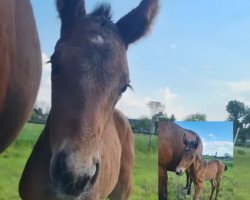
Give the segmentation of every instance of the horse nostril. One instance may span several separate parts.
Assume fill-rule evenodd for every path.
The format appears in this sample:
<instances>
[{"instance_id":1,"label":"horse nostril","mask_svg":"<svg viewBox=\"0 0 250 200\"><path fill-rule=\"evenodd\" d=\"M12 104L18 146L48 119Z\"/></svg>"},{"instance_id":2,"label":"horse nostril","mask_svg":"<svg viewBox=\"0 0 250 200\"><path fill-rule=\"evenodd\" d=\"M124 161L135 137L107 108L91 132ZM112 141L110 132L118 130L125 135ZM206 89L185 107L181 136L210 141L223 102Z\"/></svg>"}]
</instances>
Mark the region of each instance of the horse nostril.
<instances>
[{"instance_id":1,"label":"horse nostril","mask_svg":"<svg viewBox=\"0 0 250 200\"><path fill-rule=\"evenodd\" d=\"M56 185L60 183L62 179L66 179L70 177L65 176L68 174L65 172L69 171L67 169L66 158L66 154L63 152L61 152L55 157L52 169L52 182L55 186Z\"/></svg>"},{"instance_id":2,"label":"horse nostril","mask_svg":"<svg viewBox=\"0 0 250 200\"><path fill-rule=\"evenodd\" d=\"M180 169L181 170L176 170L176 175L181 175L182 174L182 170Z\"/></svg>"},{"instance_id":3,"label":"horse nostril","mask_svg":"<svg viewBox=\"0 0 250 200\"><path fill-rule=\"evenodd\" d=\"M95 166L96 167L94 175L91 179L90 182L93 186L94 184L95 183L99 173L99 168L100 166L98 161Z\"/></svg>"},{"instance_id":4,"label":"horse nostril","mask_svg":"<svg viewBox=\"0 0 250 200\"><path fill-rule=\"evenodd\" d=\"M98 161L95 165L94 164L90 171L84 173L84 170L81 176L76 174L68 168L66 160L67 160L67 156L65 153L61 152L55 157L54 162L52 166L52 170L51 177L53 187L58 191L60 191L67 195L78 196L82 193L87 186L88 184L92 184L88 186L94 185L97 179L99 172L99 170L100 166Z\"/></svg>"}]
</instances>

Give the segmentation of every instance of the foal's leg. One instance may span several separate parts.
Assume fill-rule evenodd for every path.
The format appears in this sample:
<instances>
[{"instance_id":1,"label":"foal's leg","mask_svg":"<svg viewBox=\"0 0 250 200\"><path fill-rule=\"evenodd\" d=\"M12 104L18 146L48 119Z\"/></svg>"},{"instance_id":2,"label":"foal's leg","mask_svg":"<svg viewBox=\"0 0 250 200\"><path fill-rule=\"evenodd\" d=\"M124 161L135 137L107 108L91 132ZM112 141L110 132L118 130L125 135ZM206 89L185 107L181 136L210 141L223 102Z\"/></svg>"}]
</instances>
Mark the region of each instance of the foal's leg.
<instances>
[{"instance_id":1,"label":"foal's leg","mask_svg":"<svg viewBox=\"0 0 250 200\"><path fill-rule=\"evenodd\" d=\"M193 197L193 200L198 200L198 195L202 187L203 183L202 182L198 182L194 184L195 188L195 193Z\"/></svg>"},{"instance_id":2,"label":"foal's leg","mask_svg":"<svg viewBox=\"0 0 250 200\"><path fill-rule=\"evenodd\" d=\"M217 200L218 193L220 192L221 188L221 181L222 177L217 177L216 180L217 184L216 185L216 193L215 200Z\"/></svg>"},{"instance_id":3,"label":"foal's leg","mask_svg":"<svg viewBox=\"0 0 250 200\"><path fill-rule=\"evenodd\" d=\"M167 185L168 177L167 173L165 169L159 166L158 167L158 192L159 200L167 200Z\"/></svg>"},{"instance_id":4,"label":"foal's leg","mask_svg":"<svg viewBox=\"0 0 250 200\"><path fill-rule=\"evenodd\" d=\"M211 185L211 194L209 199L212 200L212 198L215 188L215 181L213 178L211 181L210 179Z\"/></svg>"}]
</instances>

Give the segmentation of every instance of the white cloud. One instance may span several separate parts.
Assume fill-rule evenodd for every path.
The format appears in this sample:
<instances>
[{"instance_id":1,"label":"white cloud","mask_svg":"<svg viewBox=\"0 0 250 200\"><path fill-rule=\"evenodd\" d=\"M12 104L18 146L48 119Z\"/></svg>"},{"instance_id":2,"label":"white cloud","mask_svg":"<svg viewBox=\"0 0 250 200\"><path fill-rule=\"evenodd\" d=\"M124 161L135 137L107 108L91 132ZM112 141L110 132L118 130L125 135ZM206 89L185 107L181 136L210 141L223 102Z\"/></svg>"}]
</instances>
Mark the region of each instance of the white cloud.
<instances>
[{"instance_id":1,"label":"white cloud","mask_svg":"<svg viewBox=\"0 0 250 200\"><path fill-rule=\"evenodd\" d=\"M210 96L214 98L206 98L210 101L205 108L204 113L206 113L208 117L208 120L224 120L227 118L228 114L225 108L229 101L231 100L235 100L235 99L242 102L246 105L250 106L250 91L248 90L248 86L250 83L249 81L227 82L228 81L218 80L212 80L207 83L210 89L211 87L212 89L210 94ZM203 94L207 96L209 94Z\"/></svg>"},{"instance_id":2,"label":"white cloud","mask_svg":"<svg viewBox=\"0 0 250 200\"><path fill-rule=\"evenodd\" d=\"M217 137L213 134L211 132L208 136L213 140L217 139L215 138Z\"/></svg>"},{"instance_id":3,"label":"white cloud","mask_svg":"<svg viewBox=\"0 0 250 200\"><path fill-rule=\"evenodd\" d=\"M237 82L228 82L226 83L229 88L233 91L237 93L243 93L247 92L250 93L250 81L241 81Z\"/></svg>"},{"instance_id":4,"label":"white cloud","mask_svg":"<svg viewBox=\"0 0 250 200\"><path fill-rule=\"evenodd\" d=\"M160 89L159 92L162 96L163 95L165 105L167 106L165 107L168 107L172 105L173 105L174 101L177 99L178 95L175 93L169 90L171 89L168 87L164 88L166 89Z\"/></svg>"},{"instance_id":5,"label":"white cloud","mask_svg":"<svg viewBox=\"0 0 250 200\"><path fill-rule=\"evenodd\" d=\"M219 156L223 156L227 153L230 153L228 154L233 155L233 142L225 141L206 141L204 138L203 140L203 155L215 155L217 151L217 155Z\"/></svg>"},{"instance_id":6,"label":"white cloud","mask_svg":"<svg viewBox=\"0 0 250 200\"><path fill-rule=\"evenodd\" d=\"M40 106L41 103L41 107L44 103L47 103L49 106L51 103L51 77L50 79L51 73L51 64L46 62L50 61L49 60L49 57L44 53L42 53L42 76L40 86L38 93L36 104Z\"/></svg>"},{"instance_id":7,"label":"white cloud","mask_svg":"<svg viewBox=\"0 0 250 200\"><path fill-rule=\"evenodd\" d=\"M159 89L159 100L164 104L165 104L166 109L166 113L169 115L174 114L175 116L178 120L182 119L189 114L189 109L184 108L183 105L183 101L182 103L183 98L178 94L174 92L168 87L167 87L163 89Z\"/></svg>"},{"instance_id":8,"label":"white cloud","mask_svg":"<svg viewBox=\"0 0 250 200\"><path fill-rule=\"evenodd\" d=\"M227 91L224 95L228 98L232 98L229 100L237 99L235 100L241 101L247 105L250 106L250 81L240 81L236 82L225 82L226 90Z\"/></svg>"},{"instance_id":9,"label":"white cloud","mask_svg":"<svg viewBox=\"0 0 250 200\"><path fill-rule=\"evenodd\" d=\"M138 118L141 116L145 115L149 116L149 110L146 104L153 99L149 98L150 97L140 97L136 95L133 91L129 90L123 94L121 99L118 102L116 107L120 110L127 116L130 118Z\"/></svg>"}]
</instances>

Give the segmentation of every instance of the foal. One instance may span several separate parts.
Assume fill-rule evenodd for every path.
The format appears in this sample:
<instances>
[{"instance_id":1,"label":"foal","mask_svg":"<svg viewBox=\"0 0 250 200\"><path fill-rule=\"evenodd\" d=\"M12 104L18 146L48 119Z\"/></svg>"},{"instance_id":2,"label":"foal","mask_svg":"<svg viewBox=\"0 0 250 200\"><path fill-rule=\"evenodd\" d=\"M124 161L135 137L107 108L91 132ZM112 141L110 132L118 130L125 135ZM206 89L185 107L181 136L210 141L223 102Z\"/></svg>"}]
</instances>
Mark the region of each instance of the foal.
<instances>
[{"instance_id":1,"label":"foal","mask_svg":"<svg viewBox=\"0 0 250 200\"><path fill-rule=\"evenodd\" d=\"M110 5L102 4L91 13L86 13L84 0L57 0L57 8L61 21L61 35L56 45L54 53L51 58L52 68L52 106L46 126L35 147L25 167L20 184L20 195L23 200L100 200L108 197L113 200L128 200L131 191L134 159L134 148L133 135L128 120L122 113L115 109L115 105L122 95L130 85L129 71L126 53L128 46L146 34L157 12L158 0L143 0L138 7L134 9L115 23L111 19Z\"/></svg>"},{"instance_id":2,"label":"foal","mask_svg":"<svg viewBox=\"0 0 250 200\"><path fill-rule=\"evenodd\" d=\"M214 191L216 188L216 193L215 200L216 200L219 192L221 188L221 181L223 176L223 172L227 170L227 166L222 163L221 161L217 160L206 161L197 157L197 148L200 141L198 138L194 141L187 141L184 134L184 140L186 144L186 148L184 152L183 157L176 169L176 174L178 175L182 175L185 170L189 169L191 179L194 183L195 189L195 193L193 197L194 200L198 200L198 195L202 187L204 181L209 180L210 180L211 184L211 194L209 199L211 200L213 196ZM191 183L190 186L188 187L191 187Z\"/></svg>"}]
</instances>

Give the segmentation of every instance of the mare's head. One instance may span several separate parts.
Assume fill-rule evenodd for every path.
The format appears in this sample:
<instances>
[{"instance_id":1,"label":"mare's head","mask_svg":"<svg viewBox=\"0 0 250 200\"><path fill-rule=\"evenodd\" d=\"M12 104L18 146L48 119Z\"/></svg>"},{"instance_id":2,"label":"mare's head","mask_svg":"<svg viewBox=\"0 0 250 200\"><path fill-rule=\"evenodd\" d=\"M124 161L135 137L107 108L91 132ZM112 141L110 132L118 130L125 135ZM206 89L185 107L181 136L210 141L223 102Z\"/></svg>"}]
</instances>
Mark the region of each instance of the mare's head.
<instances>
[{"instance_id":1,"label":"mare's head","mask_svg":"<svg viewBox=\"0 0 250 200\"><path fill-rule=\"evenodd\" d=\"M200 143L200 140L198 136L197 136L195 141L191 141L187 140L185 133L183 137L183 142L185 146L185 149L184 149L182 158L179 164L176 168L176 170L175 170L177 175L182 175L194 162L198 155L199 151L198 152L198 147Z\"/></svg>"},{"instance_id":2,"label":"mare's head","mask_svg":"<svg viewBox=\"0 0 250 200\"><path fill-rule=\"evenodd\" d=\"M51 136L50 140L52 155L50 166L50 173L53 189L60 195L78 197L84 194L93 192L95 184L98 180L100 166L101 146L101 142L105 128L109 122L113 114L115 105L121 96L126 90L130 83L126 52L128 46L146 34L156 14L158 6L158 0L143 0L139 6L123 17L117 23L111 22L110 5L99 5L92 13L86 14L84 0L57 0L57 8L61 21L61 35L56 45L55 50L51 58L52 68L52 98L51 121Z\"/></svg>"}]
</instances>

